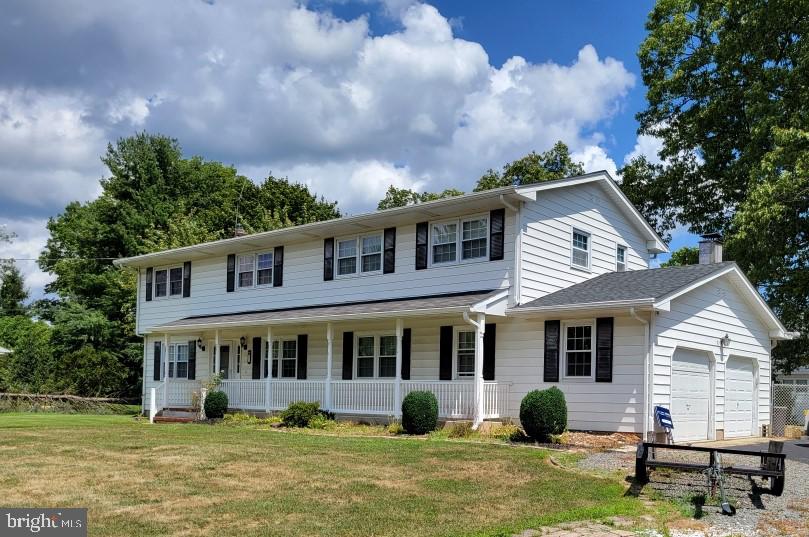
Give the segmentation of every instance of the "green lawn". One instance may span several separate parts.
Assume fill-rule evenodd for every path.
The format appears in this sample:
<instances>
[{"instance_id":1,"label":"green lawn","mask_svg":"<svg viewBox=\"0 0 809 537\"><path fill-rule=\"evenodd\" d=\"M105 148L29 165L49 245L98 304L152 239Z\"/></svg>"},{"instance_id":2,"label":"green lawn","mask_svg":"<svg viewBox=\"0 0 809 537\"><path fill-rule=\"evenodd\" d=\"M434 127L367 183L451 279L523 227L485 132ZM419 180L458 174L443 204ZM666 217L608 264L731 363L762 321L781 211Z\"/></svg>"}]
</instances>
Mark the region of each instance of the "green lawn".
<instances>
[{"instance_id":1,"label":"green lawn","mask_svg":"<svg viewBox=\"0 0 809 537\"><path fill-rule=\"evenodd\" d=\"M441 440L340 437L242 427L199 425L152 425L129 417L43 414L0 414L0 485L4 505L90 507L90 535L229 535L243 537L254 535L506 535L521 529L567 520L604 518L613 515L639 516L644 508L638 500L624 495L625 484L615 479L590 476L549 465L547 452L531 448Z\"/></svg>"}]
</instances>

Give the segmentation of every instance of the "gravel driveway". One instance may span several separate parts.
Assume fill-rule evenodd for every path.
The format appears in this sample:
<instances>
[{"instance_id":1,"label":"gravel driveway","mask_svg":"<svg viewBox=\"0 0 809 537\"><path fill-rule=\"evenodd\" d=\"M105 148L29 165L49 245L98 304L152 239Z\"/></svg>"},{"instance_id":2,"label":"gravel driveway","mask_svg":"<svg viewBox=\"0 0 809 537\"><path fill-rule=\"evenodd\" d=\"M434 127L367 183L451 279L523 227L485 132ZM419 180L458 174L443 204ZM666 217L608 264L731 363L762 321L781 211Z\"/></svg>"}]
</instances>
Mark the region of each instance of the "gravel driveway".
<instances>
[{"instance_id":1,"label":"gravel driveway","mask_svg":"<svg viewBox=\"0 0 809 537\"><path fill-rule=\"evenodd\" d=\"M639 491L641 496L654 497L662 496L691 506L698 522L693 526L700 529L679 531L671 527L671 535L721 537L733 535L758 536L788 535L809 537L809 464L788 458L785 491L779 498L768 493L768 482L758 478L750 478L739 476L727 476L725 489L727 497L736 508L736 516L722 515L717 501L705 500L709 505L695 506L691 499L709 493L707 478L700 473L680 472L661 469L650 473L650 482ZM627 477L634 474L635 449L630 452L609 451L591 454L578 463L582 469L613 472L617 471L626 472ZM686 462L708 462L708 453L670 452L658 453L658 459ZM756 465L757 459L747 457L725 456L722 464Z\"/></svg>"}]
</instances>

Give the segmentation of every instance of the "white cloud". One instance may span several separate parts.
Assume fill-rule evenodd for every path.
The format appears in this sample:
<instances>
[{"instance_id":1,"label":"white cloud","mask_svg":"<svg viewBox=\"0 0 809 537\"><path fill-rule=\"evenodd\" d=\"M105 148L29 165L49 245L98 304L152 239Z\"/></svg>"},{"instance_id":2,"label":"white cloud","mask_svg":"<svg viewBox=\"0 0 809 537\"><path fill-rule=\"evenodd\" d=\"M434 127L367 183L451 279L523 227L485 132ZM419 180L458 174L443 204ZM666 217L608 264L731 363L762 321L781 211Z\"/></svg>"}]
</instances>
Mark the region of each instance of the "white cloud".
<instances>
[{"instance_id":1,"label":"white cloud","mask_svg":"<svg viewBox=\"0 0 809 537\"><path fill-rule=\"evenodd\" d=\"M52 276L40 271L36 261L45 245L48 237L46 226L46 220L28 219L15 220L11 219L0 219L0 225L7 231L13 232L17 235L11 243L0 242L0 259L6 259L13 258L25 279L25 284L31 294L30 299L34 300L42 298L44 286L53 280Z\"/></svg>"},{"instance_id":2,"label":"white cloud","mask_svg":"<svg viewBox=\"0 0 809 537\"><path fill-rule=\"evenodd\" d=\"M636 143L632 151L625 156L624 160L624 164L628 164L633 159L640 156L644 156L648 162L655 164L662 164L663 162L658 153L663 149L663 140L654 136L644 134L637 137Z\"/></svg>"},{"instance_id":3,"label":"white cloud","mask_svg":"<svg viewBox=\"0 0 809 537\"><path fill-rule=\"evenodd\" d=\"M588 145L582 149L571 154L572 158L576 161L582 162L585 172L592 172L606 170L614 179L618 179L617 167L614 161L606 152L602 147L595 145Z\"/></svg>"}]
</instances>

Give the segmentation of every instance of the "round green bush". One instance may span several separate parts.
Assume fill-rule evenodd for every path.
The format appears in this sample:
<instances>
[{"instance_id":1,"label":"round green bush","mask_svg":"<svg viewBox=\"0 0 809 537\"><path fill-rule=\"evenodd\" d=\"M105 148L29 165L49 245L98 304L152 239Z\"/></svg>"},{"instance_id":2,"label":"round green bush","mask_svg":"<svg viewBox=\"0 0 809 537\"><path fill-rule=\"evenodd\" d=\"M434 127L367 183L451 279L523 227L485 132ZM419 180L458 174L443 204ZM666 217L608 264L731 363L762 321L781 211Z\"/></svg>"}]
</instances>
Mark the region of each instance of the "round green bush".
<instances>
[{"instance_id":1,"label":"round green bush","mask_svg":"<svg viewBox=\"0 0 809 537\"><path fill-rule=\"evenodd\" d=\"M290 404L281 414L282 424L287 427L307 427L310 421L317 416L324 415L320 409L318 402L312 402L298 401Z\"/></svg>"},{"instance_id":2,"label":"round green bush","mask_svg":"<svg viewBox=\"0 0 809 537\"><path fill-rule=\"evenodd\" d=\"M213 419L222 418L227 410L228 406L228 397L223 391L213 391L208 393L205 399L204 406L205 414L208 419Z\"/></svg>"},{"instance_id":3,"label":"round green bush","mask_svg":"<svg viewBox=\"0 0 809 537\"><path fill-rule=\"evenodd\" d=\"M412 391L404 399L402 403L402 425L407 433L412 434L423 434L435 430L437 426L438 412L438 403L434 394L428 391Z\"/></svg>"},{"instance_id":4,"label":"round green bush","mask_svg":"<svg viewBox=\"0 0 809 537\"><path fill-rule=\"evenodd\" d=\"M530 392L523 398L520 408L520 421L527 435L536 440L544 442L548 441L551 435L561 434L567 426L567 410L565 398L563 392L555 387L544 390L535 390Z\"/></svg>"}]
</instances>

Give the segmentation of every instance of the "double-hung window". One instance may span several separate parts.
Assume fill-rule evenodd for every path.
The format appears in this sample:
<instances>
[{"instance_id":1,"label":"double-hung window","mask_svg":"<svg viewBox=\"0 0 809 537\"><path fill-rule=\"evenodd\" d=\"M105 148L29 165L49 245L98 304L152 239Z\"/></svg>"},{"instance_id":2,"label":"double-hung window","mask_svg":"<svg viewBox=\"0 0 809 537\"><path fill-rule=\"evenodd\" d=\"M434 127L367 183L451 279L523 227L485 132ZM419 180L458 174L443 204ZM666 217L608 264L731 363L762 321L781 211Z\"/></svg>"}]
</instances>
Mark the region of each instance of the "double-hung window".
<instances>
[{"instance_id":1,"label":"double-hung window","mask_svg":"<svg viewBox=\"0 0 809 537\"><path fill-rule=\"evenodd\" d=\"M163 297L167 296L168 284L168 269L163 269L161 270L156 270L155 274L154 297Z\"/></svg>"},{"instance_id":2,"label":"double-hung window","mask_svg":"<svg viewBox=\"0 0 809 537\"><path fill-rule=\"evenodd\" d=\"M253 287L254 279L255 256L251 254L249 255L240 255L237 259L237 265L238 287L241 288Z\"/></svg>"},{"instance_id":3,"label":"double-hung window","mask_svg":"<svg viewBox=\"0 0 809 537\"><path fill-rule=\"evenodd\" d=\"M169 292L171 296L176 296L182 294L183 279L183 271L182 267L178 267L169 269Z\"/></svg>"},{"instance_id":4,"label":"double-hung window","mask_svg":"<svg viewBox=\"0 0 809 537\"><path fill-rule=\"evenodd\" d=\"M256 282L258 286L268 285L272 285L273 279L273 252L268 252L266 253L261 253L256 255Z\"/></svg>"},{"instance_id":5,"label":"double-hung window","mask_svg":"<svg viewBox=\"0 0 809 537\"><path fill-rule=\"evenodd\" d=\"M359 335L357 339L356 378L392 378L396 376L396 335Z\"/></svg>"},{"instance_id":6,"label":"double-hung window","mask_svg":"<svg viewBox=\"0 0 809 537\"><path fill-rule=\"evenodd\" d=\"M616 272L624 272L626 269L626 247L620 245L616 247Z\"/></svg>"},{"instance_id":7,"label":"double-hung window","mask_svg":"<svg viewBox=\"0 0 809 537\"><path fill-rule=\"evenodd\" d=\"M169 368L169 378L188 379L188 344L171 344L169 347L169 360L168 364Z\"/></svg>"},{"instance_id":8,"label":"double-hung window","mask_svg":"<svg viewBox=\"0 0 809 537\"><path fill-rule=\"evenodd\" d=\"M440 223L432 225L432 260L433 264L437 264L453 262L457 261L457 223Z\"/></svg>"},{"instance_id":9,"label":"double-hung window","mask_svg":"<svg viewBox=\"0 0 809 537\"><path fill-rule=\"evenodd\" d=\"M593 325L589 323L569 323L565 325L564 337L565 359L565 375L568 377L592 377L593 353Z\"/></svg>"},{"instance_id":10,"label":"double-hung window","mask_svg":"<svg viewBox=\"0 0 809 537\"><path fill-rule=\"evenodd\" d=\"M360 237L361 251L361 272L373 272L380 271L382 267L382 235L372 235Z\"/></svg>"},{"instance_id":11,"label":"double-hung window","mask_svg":"<svg viewBox=\"0 0 809 537\"><path fill-rule=\"evenodd\" d=\"M351 274L355 274L357 271L357 241L355 237L351 239L343 240L338 240L337 255L338 259L337 264L337 275L339 276Z\"/></svg>"},{"instance_id":12,"label":"double-hung window","mask_svg":"<svg viewBox=\"0 0 809 537\"><path fill-rule=\"evenodd\" d=\"M289 339L287 340L273 340L273 370L277 371L279 378L297 378L297 339ZM280 369L279 366L279 357L280 359Z\"/></svg>"},{"instance_id":13,"label":"double-hung window","mask_svg":"<svg viewBox=\"0 0 809 537\"><path fill-rule=\"evenodd\" d=\"M462 221L462 235L461 239L462 245L462 259L465 260L483 258L487 257L487 245L488 231L487 218L480 218Z\"/></svg>"},{"instance_id":14,"label":"double-hung window","mask_svg":"<svg viewBox=\"0 0 809 537\"><path fill-rule=\"evenodd\" d=\"M476 336L474 331L458 331L456 343L456 373L458 378L466 378L474 376L475 351Z\"/></svg>"},{"instance_id":15,"label":"double-hung window","mask_svg":"<svg viewBox=\"0 0 809 537\"><path fill-rule=\"evenodd\" d=\"M572 232L571 255L571 262L572 266L585 269L590 269L590 234L574 229Z\"/></svg>"}]
</instances>

